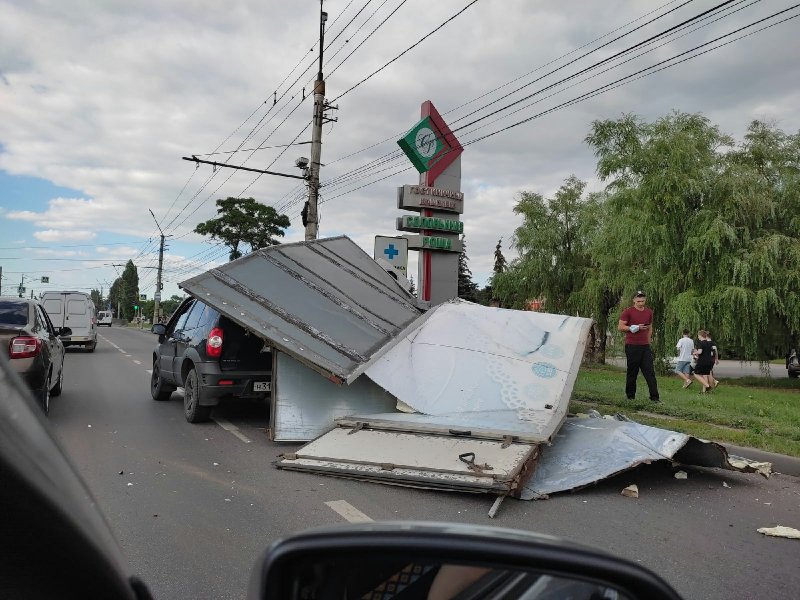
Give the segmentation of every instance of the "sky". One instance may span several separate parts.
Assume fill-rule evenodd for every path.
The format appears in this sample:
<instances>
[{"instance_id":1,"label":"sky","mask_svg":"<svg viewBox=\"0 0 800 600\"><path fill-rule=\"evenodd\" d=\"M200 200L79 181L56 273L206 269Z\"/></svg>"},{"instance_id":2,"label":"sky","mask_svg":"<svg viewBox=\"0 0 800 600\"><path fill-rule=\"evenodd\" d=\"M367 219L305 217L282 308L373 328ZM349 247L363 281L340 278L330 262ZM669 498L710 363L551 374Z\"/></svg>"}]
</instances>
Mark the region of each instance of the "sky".
<instances>
[{"instance_id":1,"label":"sky","mask_svg":"<svg viewBox=\"0 0 800 600\"><path fill-rule=\"evenodd\" d=\"M159 228L167 235L164 269L164 295L180 294L178 283L228 260L226 248L191 232L198 223L215 216L216 198L252 197L291 217L285 242L305 239L299 215L308 192L300 180L193 164L185 156L297 175L296 158L310 155L311 88L317 70L320 6L318 0L137 0L0 0L0 262L3 294L15 294L20 281L37 295L49 289L108 289L129 259L138 266L141 292L151 299L155 289ZM512 210L523 190L551 196L571 173L588 182L587 192L604 189L595 172L596 160L585 141L593 122L632 113L651 121L676 110L702 114L739 140L753 119L770 121L789 134L800 130L800 17L790 0L677 1L643 0L476 0L327 0L323 71L335 121L324 124L322 142L320 237L347 235L372 255L375 235L400 235L395 229L397 187L418 182L418 174L395 143L420 119L420 103L430 99L464 146L461 169L467 255L474 280L482 287L491 275L498 239L507 259L514 259L513 234L522 221ZM410 273L416 277L416 253L410 252ZM707 15L667 32L709 10Z\"/></svg>"}]
</instances>

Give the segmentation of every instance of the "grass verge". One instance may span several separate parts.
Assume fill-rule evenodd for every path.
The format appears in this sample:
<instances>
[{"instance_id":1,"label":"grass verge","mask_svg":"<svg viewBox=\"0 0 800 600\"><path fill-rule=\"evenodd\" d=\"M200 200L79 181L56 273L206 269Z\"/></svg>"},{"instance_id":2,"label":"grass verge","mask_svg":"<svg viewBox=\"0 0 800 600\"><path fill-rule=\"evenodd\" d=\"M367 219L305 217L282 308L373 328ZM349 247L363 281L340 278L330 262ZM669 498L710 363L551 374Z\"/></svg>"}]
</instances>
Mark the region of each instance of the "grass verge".
<instances>
[{"instance_id":1,"label":"grass verge","mask_svg":"<svg viewBox=\"0 0 800 600\"><path fill-rule=\"evenodd\" d=\"M638 380L636 401L627 400L624 393L625 372L616 366L583 367L577 377L570 404L570 412L583 412L592 408L603 414L622 413L639 422L688 434L705 439L765 450L791 456L800 457L800 391L797 380L779 380L764 378L724 379L712 394L699 394L700 384L696 381L686 390L682 389L682 380L675 376L659 376L658 381L661 404L652 404L647 397L647 388L642 376ZM769 385L777 381L782 382L779 386Z\"/></svg>"}]
</instances>

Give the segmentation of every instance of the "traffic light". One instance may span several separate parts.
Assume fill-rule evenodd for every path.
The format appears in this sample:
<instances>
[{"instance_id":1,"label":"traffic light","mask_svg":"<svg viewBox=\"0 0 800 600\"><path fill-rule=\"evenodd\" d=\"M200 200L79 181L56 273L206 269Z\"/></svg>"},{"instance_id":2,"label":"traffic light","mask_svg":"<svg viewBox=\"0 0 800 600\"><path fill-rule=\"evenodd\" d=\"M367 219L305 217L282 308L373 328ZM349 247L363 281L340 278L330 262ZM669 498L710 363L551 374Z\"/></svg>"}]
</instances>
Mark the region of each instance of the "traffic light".
<instances>
[{"instance_id":1,"label":"traffic light","mask_svg":"<svg viewBox=\"0 0 800 600\"><path fill-rule=\"evenodd\" d=\"M137 310L138 310L139 306L138 308L138 305L134 305L134 309Z\"/></svg>"}]
</instances>

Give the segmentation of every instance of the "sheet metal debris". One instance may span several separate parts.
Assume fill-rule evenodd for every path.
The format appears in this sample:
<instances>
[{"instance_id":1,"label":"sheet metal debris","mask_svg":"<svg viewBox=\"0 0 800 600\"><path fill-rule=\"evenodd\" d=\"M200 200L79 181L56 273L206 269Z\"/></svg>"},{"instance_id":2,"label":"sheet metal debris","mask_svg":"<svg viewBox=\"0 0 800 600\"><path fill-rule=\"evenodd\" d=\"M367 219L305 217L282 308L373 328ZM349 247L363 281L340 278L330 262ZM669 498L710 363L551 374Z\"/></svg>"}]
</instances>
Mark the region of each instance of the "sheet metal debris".
<instances>
[{"instance_id":1,"label":"sheet metal debris","mask_svg":"<svg viewBox=\"0 0 800 600\"><path fill-rule=\"evenodd\" d=\"M255 252L190 279L179 284L184 290L265 339L272 345L337 383L351 383L388 343L423 314L423 310L415 298L411 296L367 254L346 236L273 246Z\"/></svg>"},{"instance_id":2,"label":"sheet metal debris","mask_svg":"<svg viewBox=\"0 0 800 600\"><path fill-rule=\"evenodd\" d=\"M643 425L632 421L591 417L576 417L567 420L549 447L543 447L539 463L531 481L522 494L523 499L542 499L553 493L577 489L630 469L638 465L660 460L667 460L686 465L720 468L744 472L759 472L766 476L769 471L769 466L739 458L732 462L723 446L676 432Z\"/></svg>"},{"instance_id":3,"label":"sheet metal debris","mask_svg":"<svg viewBox=\"0 0 800 600\"><path fill-rule=\"evenodd\" d=\"M632 498L638 498L639 494L638 485L633 484L626 487L621 491L621 495Z\"/></svg>"},{"instance_id":4,"label":"sheet metal debris","mask_svg":"<svg viewBox=\"0 0 800 600\"><path fill-rule=\"evenodd\" d=\"M450 436L360 429L354 433L352 428L338 427L294 453L286 455L275 463L278 468L319 473L349 478L418 487L502 494L519 494L534 468L539 446L528 444L512 444L506 447L499 441L473 439Z\"/></svg>"},{"instance_id":5,"label":"sheet metal debris","mask_svg":"<svg viewBox=\"0 0 800 600\"><path fill-rule=\"evenodd\" d=\"M566 415L569 399L584 351L591 319L487 307L456 299L436 306L395 344L366 369L367 376L416 412L438 418L434 423L438 425L450 423L459 428L505 431L510 435L524 434L528 440L548 441L558 429ZM421 422L427 419L415 417L404 420Z\"/></svg>"}]
</instances>

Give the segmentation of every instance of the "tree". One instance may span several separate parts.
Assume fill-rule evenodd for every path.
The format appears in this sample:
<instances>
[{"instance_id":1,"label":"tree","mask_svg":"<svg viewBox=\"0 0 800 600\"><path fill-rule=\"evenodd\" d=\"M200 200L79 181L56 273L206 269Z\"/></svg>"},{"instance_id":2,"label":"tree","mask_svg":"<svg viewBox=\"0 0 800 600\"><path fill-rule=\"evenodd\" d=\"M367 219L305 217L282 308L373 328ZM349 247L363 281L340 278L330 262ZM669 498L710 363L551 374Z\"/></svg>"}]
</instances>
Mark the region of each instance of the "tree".
<instances>
[{"instance_id":1,"label":"tree","mask_svg":"<svg viewBox=\"0 0 800 600\"><path fill-rule=\"evenodd\" d=\"M210 219L197 225L194 231L199 234L209 236L213 239L218 239L230 248L229 259L233 260L242 256L240 245L250 246L248 252L280 243L277 237L284 237L285 229L290 226L289 218L284 214L279 215L273 207L262 204L251 198L229 198L216 200L218 217Z\"/></svg>"},{"instance_id":2,"label":"tree","mask_svg":"<svg viewBox=\"0 0 800 600\"><path fill-rule=\"evenodd\" d=\"M123 301L123 292L122 294L123 285L122 278L118 277L114 281L109 291L108 299L117 318L122 318L121 311L121 305Z\"/></svg>"},{"instance_id":3,"label":"tree","mask_svg":"<svg viewBox=\"0 0 800 600\"><path fill-rule=\"evenodd\" d=\"M770 331L800 331L800 272L800 232L797 213L800 208L800 136L789 136L763 123L753 122L740 146L702 115L674 112L649 124L630 114L620 119L594 122L587 140L598 158L597 174L608 183L607 218L595 244L596 276L612 289L621 290L624 305L636 289L645 289L656 315L654 347L657 356L672 355L672 346L681 329L710 329L723 349L734 349L742 359L765 359L778 348Z\"/></svg>"},{"instance_id":4,"label":"tree","mask_svg":"<svg viewBox=\"0 0 800 600\"><path fill-rule=\"evenodd\" d=\"M465 300L476 302L478 287L472 280L472 274L468 264L466 236L462 236L462 250L459 255L458 264L458 297Z\"/></svg>"},{"instance_id":5,"label":"tree","mask_svg":"<svg viewBox=\"0 0 800 600\"><path fill-rule=\"evenodd\" d=\"M494 293L507 306L524 308L531 299L546 299L548 312L574 313L577 308L574 304L572 295L582 287L592 262L587 239L583 232L595 226L597 197L591 196L585 200L581 198L586 184L573 176L568 177L552 199L546 199L538 193L522 192L513 212L523 217L523 223L515 231L512 243L521 256L511 262L507 269L493 276Z\"/></svg>"},{"instance_id":6,"label":"tree","mask_svg":"<svg viewBox=\"0 0 800 600\"><path fill-rule=\"evenodd\" d=\"M494 255L495 260L494 262L493 271L495 274L504 272L507 266L507 262L502 252L501 247L502 238L498 240L498 241Z\"/></svg>"},{"instance_id":7,"label":"tree","mask_svg":"<svg viewBox=\"0 0 800 600\"><path fill-rule=\"evenodd\" d=\"M412 275L409 279L409 285L410 283L409 292L413 297L417 294L417 291L415 283L414 278Z\"/></svg>"},{"instance_id":8,"label":"tree","mask_svg":"<svg viewBox=\"0 0 800 600\"><path fill-rule=\"evenodd\" d=\"M90 296L97 310L101 310L105 308L100 290L92 289L90 293Z\"/></svg>"},{"instance_id":9,"label":"tree","mask_svg":"<svg viewBox=\"0 0 800 600\"><path fill-rule=\"evenodd\" d=\"M131 321L136 315L136 311L133 307L138 305L139 292L138 285L139 281L137 269L132 260L129 260L126 265L121 277L121 302L120 304L122 313L120 317Z\"/></svg>"}]
</instances>

